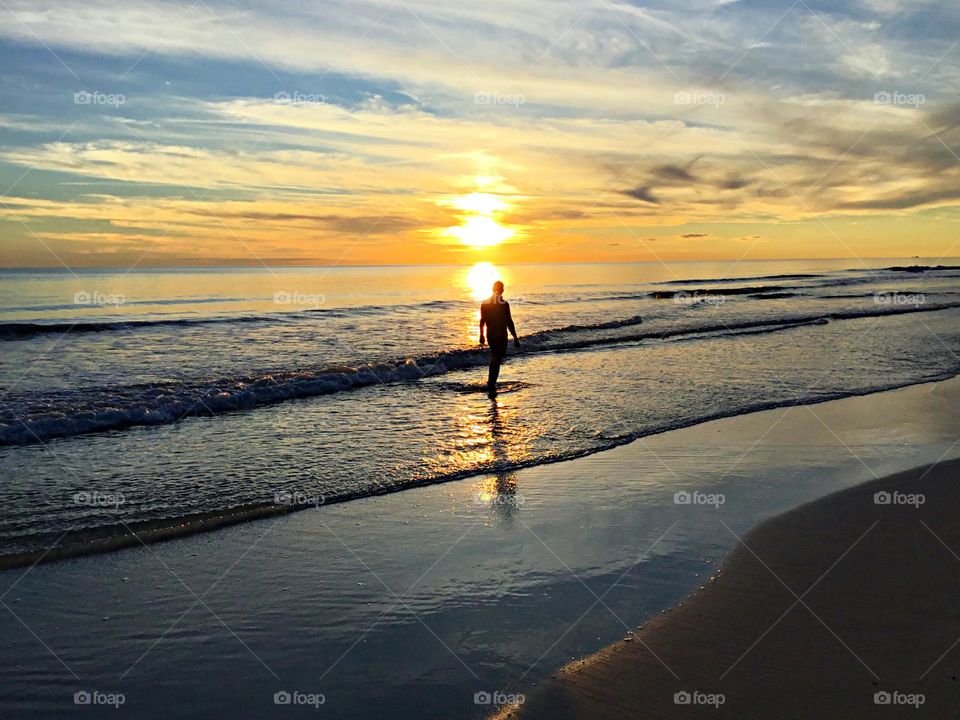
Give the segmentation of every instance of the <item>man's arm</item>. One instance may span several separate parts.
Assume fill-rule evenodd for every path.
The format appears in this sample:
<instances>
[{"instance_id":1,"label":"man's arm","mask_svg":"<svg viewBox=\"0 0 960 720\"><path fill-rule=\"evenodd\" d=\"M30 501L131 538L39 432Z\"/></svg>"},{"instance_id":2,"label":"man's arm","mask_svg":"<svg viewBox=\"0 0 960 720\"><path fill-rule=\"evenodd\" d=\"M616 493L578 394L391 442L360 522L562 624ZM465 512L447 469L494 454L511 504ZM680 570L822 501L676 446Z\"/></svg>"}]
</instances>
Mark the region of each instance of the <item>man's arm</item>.
<instances>
[{"instance_id":1,"label":"man's arm","mask_svg":"<svg viewBox=\"0 0 960 720\"><path fill-rule=\"evenodd\" d=\"M510 308L509 303L506 303L506 318L507 326L514 339L516 345L519 347L520 341L516 331L511 312Z\"/></svg>"},{"instance_id":2,"label":"man's arm","mask_svg":"<svg viewBox=\"0 0 960 720\"><path fill-rule=\"evenodd\" d=\"M482 345L485 343L485 339L484 330L486 324L486 320L483 306L481 305L480 317L479 324L479 344Z\"/></svg>"}]
</instances>

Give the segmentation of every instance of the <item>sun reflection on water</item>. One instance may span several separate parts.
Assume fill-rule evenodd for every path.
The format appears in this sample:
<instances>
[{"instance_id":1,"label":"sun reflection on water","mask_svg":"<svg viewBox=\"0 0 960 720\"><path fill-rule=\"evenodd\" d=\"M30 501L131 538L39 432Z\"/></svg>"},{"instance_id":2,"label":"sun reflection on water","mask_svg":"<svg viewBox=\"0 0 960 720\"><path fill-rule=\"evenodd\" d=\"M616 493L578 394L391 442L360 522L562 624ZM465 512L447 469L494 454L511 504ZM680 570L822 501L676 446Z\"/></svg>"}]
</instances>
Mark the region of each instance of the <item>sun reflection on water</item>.
<instances>
[{"instance_id":1,"label":"sun reflection on water","mask_svg":"<svg viewBox=\"0 0 960 720\"><path fill-rule=\"evenodd\" d=\"M485 299L491 295L493 283L497 280L506 281L499 269L489 262L478 262L466 270L462 278L461 283L472 299L479 301Z\"/></svg>"}]
</instances>

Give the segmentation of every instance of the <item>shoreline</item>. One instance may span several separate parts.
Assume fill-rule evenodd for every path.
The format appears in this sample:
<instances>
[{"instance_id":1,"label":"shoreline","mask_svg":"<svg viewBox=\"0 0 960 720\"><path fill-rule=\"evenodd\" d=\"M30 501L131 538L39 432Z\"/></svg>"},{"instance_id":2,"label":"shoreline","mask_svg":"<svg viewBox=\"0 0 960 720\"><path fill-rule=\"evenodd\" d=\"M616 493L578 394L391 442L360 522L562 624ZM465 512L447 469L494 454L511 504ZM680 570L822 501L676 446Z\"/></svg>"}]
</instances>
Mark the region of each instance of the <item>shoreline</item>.
<instances>
[{"instance_id":1,"label":"shoreline","mask_svg":"<svg viewBox=\"0 0 960 720\"><path fill-rule=\"evenodd\" d=\"M399 718L485 717L497 707L475 703L477 692L533 694L564 663L596 652L685 598L715 572L736 541L724 526L739 532L836 490L882 476L960 454L954 443L960 423L960 377L945 381L809 406L752 413L672 431L575 460L424 487L330 506L321 512L297 512L149 545L6 572L9 674L0 695L0 706L16 717L73 718L77 687L125 694L124 717L155 720L175 695L180 713L194 717L249 716L281 719L290 709L272 702L281 688L326 695L325 713L353 720L376 720L387 709ZM677 503L679 490L724 495L720 506ZM233 682L211 686L207 678L228 672ZM377 668L378 683L370 684L370 667Z\"/></svg>"},{"instance_id":2,"label":"shoreline","mask_svg":"<svg viewBox=\"0 0 960 720\"><path fill-rule=\"evenodd\" d=\"M946 717L960 706L960 651L954 651L960 634L960 615L954 609L960 581L960 522L955 511L960 505L960 458L884 477L832 493L763 522L737 539L718 572L694 593L620 640L585 658L567 664L526 696L526 702L493 715L499 720L647 717L651 718L694 717L732 718L809 717L842 720L854 717Z\"/></svg>"},{"instance_id":3,"label":"shoreline","mask_svg":"<svg viewBox=\"0 0 960 720\"><path fill-rule=\"evenodd\" d=\"M119 551L211 532L239 524L283 516L307 510L400 493L411 490L478 478L498 473L511 473L532 468L561 464L592 456L650 438L718 421L743 417L772 410L815 406L850 398L862 398L909 388L929 386L955 379L960 376L952 373L945 376L908 384L854 391L804 402L802 398L792 403L760 403L730 414L719 413L645 433L632 434L611 440L603 446L583 450L559 457L493 468L485 468L440 478L429 478L397 487L385 487L345 493L322 501L288 505L266 502L217 510L203 511L175 517L139 520L67 532L54 544L45 547L0 555L0 571ZM110 535L105 534L111 527L122 528L122 532Z\"/></svg>"}]
</instances>

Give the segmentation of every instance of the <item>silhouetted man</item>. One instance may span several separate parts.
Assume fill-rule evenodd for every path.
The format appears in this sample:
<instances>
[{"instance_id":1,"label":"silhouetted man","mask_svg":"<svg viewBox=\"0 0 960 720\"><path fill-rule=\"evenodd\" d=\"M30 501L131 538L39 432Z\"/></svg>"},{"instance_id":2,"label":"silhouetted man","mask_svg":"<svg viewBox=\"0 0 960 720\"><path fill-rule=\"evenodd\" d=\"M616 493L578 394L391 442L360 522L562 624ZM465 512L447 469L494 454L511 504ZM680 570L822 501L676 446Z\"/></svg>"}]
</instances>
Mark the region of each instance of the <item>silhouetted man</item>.
<instances>
[{"instance_id":1,"label":"silhouetted man","mask_svg":"<svg viewBox=\"0 0 960 720\"><path fill-rule=\"evenodd\" d=\"M520 342L511 315L509 303L502 297L504 286L501 281L496 281L493 285L493 295L481 305L481 311L479 327L479 341L482 346L485 342L485 327L486 329L486 338L489 342L491 357L488 379L488 393L492 398L496 393L496 386L501 364L506 353L508 338L507 334L508 330L513 337L516 347L520 348Z\"/></svg>"}]
</instances>

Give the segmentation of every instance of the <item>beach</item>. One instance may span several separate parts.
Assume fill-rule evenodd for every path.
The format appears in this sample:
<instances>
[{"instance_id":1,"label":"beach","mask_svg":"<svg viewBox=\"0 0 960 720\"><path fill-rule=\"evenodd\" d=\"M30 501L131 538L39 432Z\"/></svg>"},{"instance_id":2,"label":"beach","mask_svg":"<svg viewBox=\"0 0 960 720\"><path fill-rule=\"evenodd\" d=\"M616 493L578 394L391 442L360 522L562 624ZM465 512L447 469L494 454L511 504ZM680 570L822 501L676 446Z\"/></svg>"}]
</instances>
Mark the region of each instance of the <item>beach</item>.
<instances>
[{"instance_id":1,"label":"beach","mask_svg":"<svg viewBox=\"0 0 960 720\"><path fill-rule=\"evenodd\" d=\"M825 720L960 717L960 491L953 488L960 469L960 4L955 0L617 0L595 3L576 0L326 0L320 3L255 0L0 0L0 720L132 719L550 720L703 718Z\"/></svg>"},{"instance_id":2,"label":"beach","mask_svg":"<svg viewBox=\"0 0 960 720\"><path fill-rule=\"evenodd\" d=\"M502 718L758 718L953 717L960 704L960 658L955 651L960 635L956 598L960 589L960 523L955 512L960 500L960 460L922 467L844 490L769 520L742 536L715 576L687 599L602 651L571 663L531 693L521 707L498 715Z\"/></svg>"},{"instance_id":3,"label":"beach","mask_svg":"<svg viewBox=\"0 0 960 720\"><path fill-rule=\"evenodd\" d=\"M661 615L703 585L712 588L734 572L724 568L717 583L709 583L726 555L759 523L835 491L960 454L955 447L960 380L949 380L800 407L778 408L692 425L571 461L475 477L322 507L156 544L2 572L5 678L0 701L13 717L73 717L76 692L103 699L123 695L123 706L86 707L90 716L148 718L231 714L262 717L316 716L363 718L487 717L509 698L524 695L523 712L560 712L555 675L564 664L590 657L640 625L659 627ZM747 656L735 670L741 683L767 655ZM625 689L617 716L645 716ZM862 654L853 638L843 638L886 679L887 665ZM678 493L713 499L713 503L677 502ZM930 642L946 649L953 640L945 629ZM787 600L772 589L767 615ZM785 575L800 594L808 575ZM631 664L617 661L609 671L629 677ZM730 630L740 643L746 643L747 625ZM799 546L792 537L776 545L783 553ZM686 717L670 704L660 717ZM502 397L505 413L516 393Z\"/></svg>"}]
</instances>

